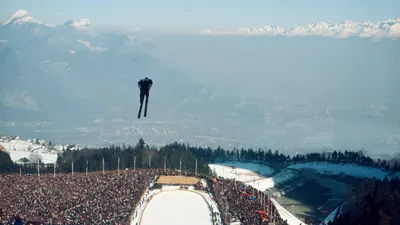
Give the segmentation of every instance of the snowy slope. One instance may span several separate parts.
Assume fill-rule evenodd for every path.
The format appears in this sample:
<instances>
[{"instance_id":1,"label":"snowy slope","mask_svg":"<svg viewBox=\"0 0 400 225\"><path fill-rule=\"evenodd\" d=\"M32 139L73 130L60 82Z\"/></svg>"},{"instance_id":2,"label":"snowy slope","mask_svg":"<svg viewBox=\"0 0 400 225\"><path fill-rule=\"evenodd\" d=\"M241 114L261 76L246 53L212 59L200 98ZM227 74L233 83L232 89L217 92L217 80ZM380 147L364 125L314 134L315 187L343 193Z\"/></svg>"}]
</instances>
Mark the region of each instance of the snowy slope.
<instances>
[{"instance_id":1,"label":"snowy slope","mask_svg":"<svg viewBox=\"0 0 400 225\"><path fill-rule=\"evenodd\" d=\"M42 26L43 24L34 18L30 16L28 12L25 10L21 9L21 10L16 11L13 15L9 16L6 20L2 22L0 26L7 27L13 26L14 27L27 27L38 26Z\"/></svg>"},{"instance_id":2,"label":"snowy slope","mask_svg":"<svg viewBox=\"0 0 400 225\"><path fill-rule=\"evenodd\" d=\"M278 211L282 219L287 220L288 224L291 225L295 225L304 224L304 222L295 217L295 216L288 211L272 198L271 197L271 201L274 205Z\"/></svg>"},{"instance_id":3,"label":"snowy slope","mask_svg":"<svg viewBox=\"0 0 400 225\"><path fill-rule=\"evenodd\" d=\"M329 222L333 221L337 212L339 209L339 207L338 207L330 213L321 223L320 225L323 225L328 223Z\"/></svg>"},{"instance_id":4,"label":"snowy slope","mask_svg":"<svg viewBox=\"0 0 400 225\"><path fill-rule=\"evenodd\" d=\"M34 143L22 140L12 140L14 141L6 142L0 142L0 146L1 144L6 150L21 151L30 151L36 149L43 149L44 147L40 145L34 144Z\"/></svg>"},{"instance_id":5,"label":"snowy slope","mask_svg":"<svg viewBox=\"0 0 400 225\"><path fill-rule=\"evenodd\" d=\"M213 224L208 205L202 197L196 193L188 191L169 191L167 192L162 192L159 194L154 196L152 200L149 202L144 211L141 223L143 225L157 225L161 224L166 225L185 225L189 224L196 225L209 225Z\"/></svg>"},{"instance_id":6,"label":"snowy slope","mask_svg":"<svg viewBox=\"0 0 400 225\"><path fill-rule=\"evenodd\" d=\"M272 177L266 177L273 173L273 169L266 166L252 163L228 162L230 163L216 164L209 164L210 168L216 172L218 176L231 179L235 179L244 182L258 190L263 191L273 187L277 184L284 181L288 180L294 176L293 171L287 170L282 170L282 172ZM304 224L304 223L282 207L279 203L272 199L272 201L275 206L283 219L287 220L289 225L295 225ZM235 171L229 166L235 166L239 167L236 175ZM257 171L264 172L265 176L255 173Z\"/></svg>"},{"instance_id":7,"label":"snowy slope","mask_svg":"<svg viewBox=\"0 0 400 225\"><path fill-rule=\"evenodd\" d=\"M33 153L39 155L43 163L55 163L57 159L58 155L57 156L57 151L55 151L47 149L47 147L39 145L23 140L12 140L14 141L6 142L0 142L0 143L10 155L12 161L14 162L22 158L25 158L30 159L30 158Z\"/></svg>"},{"instance_id":8,"label":"snowy slope","mask_svg":"<svg viewBox=\"0 0 400 225\"><path fill-rule=\"evenodd\" d=\"M253 163L231 162L226 163L218 164L209 164L210 168L215 171L217 175L222 177L231 179L235 179L253 187L259 190L264 191L267 189L273 188L276 184L284 182L294 177L294 172L290 170L286 169L283 170L279 173L272 177L268 176L274 172L274 170L267 166ZM237 168L232 170L231 166L235 166Z\"/></svg>"},{"instance_id":9,"label":"snowy slope","mask_svg":"<svg viewBox=\"0 0 400 225\"><path fill-rule=\"evenodd\" d=\"M12 161L14 162L22 158L25 158L30 159L31 155L36 153L25 151L7 151L10 155ZM56 163L58 155L57 154L41 153L40 152L36 154L39 155L42 163L49 164Z\"/></svg>"},{"instance_id":10,"label":"snowy slope","mask_svg":"<svg viewBox=\"0 0 400 225\"><path fill-rule=\"evenodd\" d=\"M274 172L273 169L263 165L253 163L231 162L225 162L227 163L215 164L209 164L210 168L218 174L216 175L226 178L235 179L244 182L248 182L262 179ZM236 169L231 169L233 165Z\"/></svg>"},{"instance_id":11,"label":"snowy slope","mask_svg":"<svg viewBox=\"0 0 400 225\"><path fill-rule=\"evenodd\" d=\"M79 30L83 30L88 29L91 23L89 19L79 19L77 20L70 20L64 23L63 26L68 27L72 27Z\"/></svg>"},{"instance_id":12,"label":"snowy slope","mask_svg":"<svg viewBox=\"0 0 400 225\"><path fill-rule=\"evenodd\" d=\"M272 188L277 184L284 182L291 179L293 176L294 178L294 172L290 170L285 169L281 171L281 172L274 176L265 178L255 181L246 182L245 184L249 185L259 190L264 191Z\"/></svg>"},{"instance_id":13,"label":"snowy slope","mask_svg":"<svg viewBox=\"0 0 400 225\"><path fill-rule=\"evenodd\" d=\"M312 163L307 163L295 164L287 167L293 169L299 169L306 168L313 169L317 171L322 174L332 174L337 175L342 173L351 176L361 178L371 178L375 177L378 179L383 179L388 173L384 170L377 168L368 167L351 164L336 164L325 162L310 162Z\"/></svg>"},{"instance_id":14,"label":"snowy slope","mask_svg":"<svg viewBox=\"0 0 400 225\"><path fill-rule=\"evenodd\" d=\"M267 25L263 27L255 28L242 27L235 30L217 31L209 29L204 29L200 34L209 35L265 35L274 36L278 35L291 36L324 36L340 38L345 38L354 36L359 37L387 38L396 39L400 37L400 18L374 22L368 21L361 22L345 21L340 23L318 22L304 26L295 26L287 29L277 26Z\"/></svg>"}]
</instances>

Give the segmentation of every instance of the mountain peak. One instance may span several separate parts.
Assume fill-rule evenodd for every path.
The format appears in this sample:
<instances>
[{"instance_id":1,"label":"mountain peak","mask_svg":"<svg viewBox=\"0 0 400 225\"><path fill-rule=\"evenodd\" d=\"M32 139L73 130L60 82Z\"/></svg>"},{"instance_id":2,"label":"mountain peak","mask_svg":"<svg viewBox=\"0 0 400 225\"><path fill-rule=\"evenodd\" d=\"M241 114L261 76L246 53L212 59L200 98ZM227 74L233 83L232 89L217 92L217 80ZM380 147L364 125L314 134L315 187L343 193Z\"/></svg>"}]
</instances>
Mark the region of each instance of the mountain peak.
<instances>
[{"instance_id":1,"label":"mountain peak","mask_svg":"<svg viewBox=\"0 0 400 225\"><path fill-rule=\"evenodd\" d=\"M43 24L34 18L29 15L28 11L24 10L25 9L21 9L19 10L18 10L13 14L6 19L6 20L1 23L1 26L8 26L25 27L35 25L43 25Z\"/></svg>"},{"instance_id":2,"label":"mountain peak","mask_svg":"<svg viewBox=\"0 0 400 225\"><path fill-rule=\"evenodd\" d=\"M28 11L24 10L25 9L21 9L17 11L10 17L15 18L20 18L28 15L29 14Z\"/></svg>"},{"instance_id":3,"label":"mountain peak","mask_svg":"<svg viewBox=\"0 0 400 225\"><path fill-rule=\"evenodd\" d=\"M63 26L72 27L73 27L79 30L85 29L89 29L87 28L89 27L91 23L89 19L79 19L77 20L70 20L64 23Z\"/></svg>"}]
</instances>

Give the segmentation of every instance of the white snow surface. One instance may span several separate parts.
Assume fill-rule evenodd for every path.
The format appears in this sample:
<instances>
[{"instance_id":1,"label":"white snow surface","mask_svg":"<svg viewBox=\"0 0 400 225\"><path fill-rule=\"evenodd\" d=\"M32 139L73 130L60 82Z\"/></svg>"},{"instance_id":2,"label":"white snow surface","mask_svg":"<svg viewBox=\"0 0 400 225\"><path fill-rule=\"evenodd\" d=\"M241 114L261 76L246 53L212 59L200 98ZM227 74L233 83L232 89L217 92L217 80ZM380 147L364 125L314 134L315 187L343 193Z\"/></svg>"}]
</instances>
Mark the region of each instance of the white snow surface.
<instances>
[{"instance_id":1,"label":"white snow surface","mask_svg":"<svg viewBox=\"0 0 400 225\"><path fill-rule=\"evenodd\" d=\"M88 29L88 27L89 27L91 23L89 19L79 19L77 20L70 20L66 22L65 22L63 26L74 27L75 29L82 30Z\"/></svg>"},{"instance_id":2,"label":"white snow surface","mask_svg":"<svg viewBox=\"0 0 400 225\"><path fill-rule=\"evenodd\" d=\"M333 222L335 216L339 208L339 206L334 210L322 221L320 225L323 225L328 223L329 222Z\"/></svg>"},{"instance_id":3,"label":"white snow surface","mask_svg":"<svg viewBox=\"0 0 400 225\"><path fill-rule=\"evenodd\" d=\"M210 168L217 173L217 175L225 178L234 179L238 180L242 182L248 182L263 179L267 176L273 173L274 171L273 169L267 166L254 163L232 162L225 162L227 163L215 164L209 164ZM234 165L235 169L230 168Z\"/></svg>"},{"instance_id":4,"label":"white snow surface","mask_svg":"<svg viewBox=\"0 0 400 225\"><path fill-rule=\"evenodd\" d=\"M28 159L30 158L30 155L34 153L39 155L40 156L43 163L55 163L57 160L57 156L58 156L56 152L52 153L47 149L43 146L32 143L27 141L21 140L12 140L14 141L6 142L0 142L0 143L10 155L12 161L14 162L24 157Z\"/></svg>"},{"instance_id":5,"label":"white snow surface","mask_svg":"<svg viewBox=\"0 0 400 225\"><path fill-rule=\"evenodd\" d=\"M1 26L5 26L12 25L19 26L25 24L32 24L43 25L43 24L34 18L29 15L28 11L24 10L25 9L21 9L17 11L12 15L10 16L5 20L1 23Z\"/></svg>"},{"instance_id":6,"label":"white snow surface","mask_svg":"<svg viewBox=\"0 0 400 225\"><path fill-rule=\"evenodd\" d=\"M272 177L266 177L273 173L273 169L267 166L253 163L229 162L226 163L218 164L209 164L210 168L216 172L218 176L231 179L235 179L253 187L258 190L263 191L270 188L274 187L277 183L283 182L290 179L294 176L294 172L287 169L282 170L281 172L276 175ZM289 225L295 225L304 224L304 222L297 218L281 206L279 203L272 199L272 202L275 206L282 218L287 221ZM230 166L234 166L240 169L236 169L237 171L237 175L235 172ZM263 172L265 176L261 175Z\"/></svg>"},{"instance_id":7,"label":"white snow surface","mask_svg":"<svg viewBox=\"0 0 400 225\"><path fill-rule=\"evenodd\" d=\"M107 51L107 49L109 48L105 47L92 46L90 42L78 39L76 41L80 43L86 47L92 52L100 52Z\"/></svg>"},{"instance_id":8,"label":"white snow surface","mask_svg":"<svg viewBox=\"0 0 400 225\"><path fill-rule=\"evenodd\" d=\"M385 176L388 175L388 172L382 169L357 165L353 164L335 164L327 162L312 162L308 163L295 164L290 166L287 168L295 169L299 169L306 168L313 169L322 174L329 174L338 175L342 173L351 176L361 178L372 178L374 177L378 179L384 179Z\"/></svg>"},{"instance_id":9,"label":"white snow surface","mask_svg":"<svg viewBox=\"0 0 400 225\"><path fill-rule=\"evenodd\" d=\"M247 182L244 184L248 185L253 186L251 187L258 189L256 190L264 191L272 188L277 184L281 183L290 179L293 177L294 177L294 172L290 170L286 169L285 169L276 175L272 177L269 177L254 181Z\"/></svg>"},{"instance_id":10,"label":"white snow surface","mask_svg":"<svg viewBox=\"0 0 400 225\"><path fill-rule=\"evenodd\" d=\"M226 163L216 164L209 164L210 168L215 171L217 175L222 177L231 179L235 179L262 191L273 188L276 184L281 183L290 179L294 176L294 172L290 170L286 169L283 170L279 173L272 177L268 176L273 173L273 169L267 166L259 164L253 163L231 162ZM237 168L232 170L231 166L235 166Z\"/></svg>"},{"instance_id":11,"label":"white snow surface","mask_svg":"<svg viewBox=\"0 0 400 225\"><path fill-rule=\"evenodd\" d=\"M162 209L168 203L160 201L152 202L152 198L158 194L163 193L176 192L181 193L186 192L190 192L194 194L199 195L198 197L203 198L202 202L198 200L199 203L202 204L206 203L208 208L208 212L215 212L220 213L217 203L213 199L211 195L201 191L194 190L193 186L188 186L190 191L184 191L180 190L180 186L168 185L163 185L161 189L151 190L151 191L147 189L143 195L132 216L131 225L142 224L145 224L140 222L144 214L143 214L149 203L151 202L156 205L161 204L162 205L154 206L154 208ZM158 176L157 175L149 186L150 188L154 185L156 181ZM220 223L223 220L219 217L215 219ZM206 182L202 179L201 182L205 184L204 186L207 186ZM208 218L212 215L204 214ZM208 221L210 222L205 224L212 224L212 221ZM170 216L167 213L166 216ZM193 219L192 217L188 219ZM191 210L187 210L188 212ZM184 196L181 197L184 198ZM199 207L201 206L196 206Z\"/></svg>"},{"instance_id":12,"label":"white snow surface","mask_svg":"<svg viewBox=\"0 0 400 225\"><path fill-rule=\"evenodd\" d=\"M210 210L207 203L199 194L189 191L181 191L166 191L158 194L153 197L144 210L142 217L141 225L157 225L161 224L166 225L185 225L189 224L194 225L209 225L213 224Z\"/></svg>"},{"instance_id":13,"label":"white snow surface","mask_svg":"<svg viewBox=\"0 0 400 225\"><path fill-rule=\"evenodd\" d=\"M272 198L271 197L271 202L273 203L276 208L276 209L279 213L279 214L283 220L287 220L288 224L291 225L295 225L304 224L304 222L297 218L283 207L277 202Z\"/></svg>"},{"instance_id":14,"label":"white snow surface","mask_svg":"<svg viewBox=\"0 0 400 225\"><path fill-rule=\"evenodd\" d=\"M10 155L12 161L14 162L20 159L26 157L24 158L30 159L31 154L37 154L40 156L41 160L41 162L47 164L51 164L56 163L57 159L57 154L53 154L37 152L21 151L7 151Z\"/></svg>"},{"instance_id":15,"label":"white snow surface","mask_svg":"<svg viewBox=\"0 0 400 225\"><path fill-rule=\"evenodd\" d=\"M302 26L296 26L286 29L273 25L267 25L263 27L257 27L253 28L245 27L241 27L234 30L224 30L220 31L212 30L208 28L201 31L201 34L206 35L263 35L274 36L278 35L287 36L325 36L339 38L357 37L364 38L385 38L396 39L400 37L400 18L399 18L373 22L369 21L360 22L346 21L339 23L331 23L322 21Z\"/></svg>"}]
</instances>

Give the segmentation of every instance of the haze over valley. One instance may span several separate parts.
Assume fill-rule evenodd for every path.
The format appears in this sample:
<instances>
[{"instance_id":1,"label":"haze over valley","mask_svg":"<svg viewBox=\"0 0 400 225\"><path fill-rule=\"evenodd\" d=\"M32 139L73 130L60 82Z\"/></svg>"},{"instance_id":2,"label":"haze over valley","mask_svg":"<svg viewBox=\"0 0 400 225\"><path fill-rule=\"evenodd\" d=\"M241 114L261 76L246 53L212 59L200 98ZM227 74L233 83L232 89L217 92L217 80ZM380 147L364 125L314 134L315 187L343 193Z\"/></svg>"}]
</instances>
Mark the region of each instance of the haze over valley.
<instances>
[{"instance_id":1,"label":"haze over valley","mask_svg":"<svg viewBox=\"0 0 400 225\"><path fill-rule=\"evenodd\" d=\"M218 31L206 28L189 34L152 34L141 28L117 31L94 29L90 19L71 18L63 24L50 26L25 10L19 10L3 21L0 31L0 66L1 70L0 95L0 132L28 138L37 137L55 142L100 146L118 143L134 144L143 136L148 144L160 145L176 141L205 146L268 148L278 149L288 154L337 149L362 149L375 156L399 154L400 144L400 45L400 19L390 18L384 21L325 24L321 22L303 26L303 29L293 27L262 30L248 30ZM154 82L149 101L149 116L140 120L136 118L139 102L138 80L146 76L152 78Z\"/></svg>"}]
</instances>

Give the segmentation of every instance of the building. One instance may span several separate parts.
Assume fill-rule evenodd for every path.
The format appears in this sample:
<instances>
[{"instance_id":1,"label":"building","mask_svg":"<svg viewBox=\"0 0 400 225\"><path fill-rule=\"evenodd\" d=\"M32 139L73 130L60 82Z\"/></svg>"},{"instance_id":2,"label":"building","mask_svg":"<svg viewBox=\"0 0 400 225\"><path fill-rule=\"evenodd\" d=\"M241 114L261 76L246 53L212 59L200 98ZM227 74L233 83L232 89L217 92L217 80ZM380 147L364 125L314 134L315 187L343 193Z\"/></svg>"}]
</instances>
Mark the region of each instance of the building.
<instances>
[{"instance_id":1,"label":"building","mask_svg":"<svg viewBox=\"0 0 400 225\"><path fill-rule=\"evenodd\" d=\"M30 162L29 159L26 158L26 157L22 157L24 158L21 158L15 161L15 163L20 164L26 164Z\"/></svg>"},{"instance_id":2,"label":"building","mask_svg":"<svg viewBox=\"0 0 400 225\"><path fill-rule=\"evenodd\" d=\"M38 140L39 144L42 145L46 145L46 141L42 140Z\"/></svg>"},{"instance_id":3,"label":"building","mask_svg":"<svg viewBox=\"0 0 400 225\"><path fill-rule=\"evenodd\" d=\"M20 137L18 136L13 136L12 135L11 140L20 140Z\"/></svg>"}]
</instances>

